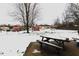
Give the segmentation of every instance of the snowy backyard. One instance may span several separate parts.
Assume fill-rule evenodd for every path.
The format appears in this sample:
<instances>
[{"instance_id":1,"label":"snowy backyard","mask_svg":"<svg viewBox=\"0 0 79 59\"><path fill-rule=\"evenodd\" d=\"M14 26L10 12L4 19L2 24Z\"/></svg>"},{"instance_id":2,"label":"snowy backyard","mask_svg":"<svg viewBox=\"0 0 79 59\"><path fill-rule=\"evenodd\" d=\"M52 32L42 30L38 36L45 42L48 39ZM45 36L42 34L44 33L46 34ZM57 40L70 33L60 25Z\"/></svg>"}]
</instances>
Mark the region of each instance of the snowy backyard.
<instances>
[{"instance_id":1,"label":"snowy backyard","mask_svg":"<svg viewBox=\"0 0 79 59\"><path fill-rule=\"evenodd\" d=\"M10 3L12 4L8 3L1 3L0 6L1 7L0 12L0 56L37 56L35 55L42 56L48 56L58 54L60 54L55 56L64 55L74 55L79 56L79 3ZM54 51L56 53L51 53ZM65 48L65 52L64 50Z\"/></svg>"},{"instance_id":2,"label":"snowy backyard","mask_svg":"<svg viewBox=\"0 0 79 59\"><path fill-rule=\"evenodd\" d=\"M59 30L51 29L53 30L49 29L44 29L46 30L36 31L31 32L28 34L27 35L26 31L14 32L6 32L4 31L0 32L0 55L5 56L22 56L24 53L26 49L30 43L31 42L35 42L37 40L41 40L41 39L40 35L44 35L58 38L65 38L63 39L68 38L71 40L74 40L71 38L78 38L79 37L77 31L75 30Z\"/></svg>"}]
</instances>

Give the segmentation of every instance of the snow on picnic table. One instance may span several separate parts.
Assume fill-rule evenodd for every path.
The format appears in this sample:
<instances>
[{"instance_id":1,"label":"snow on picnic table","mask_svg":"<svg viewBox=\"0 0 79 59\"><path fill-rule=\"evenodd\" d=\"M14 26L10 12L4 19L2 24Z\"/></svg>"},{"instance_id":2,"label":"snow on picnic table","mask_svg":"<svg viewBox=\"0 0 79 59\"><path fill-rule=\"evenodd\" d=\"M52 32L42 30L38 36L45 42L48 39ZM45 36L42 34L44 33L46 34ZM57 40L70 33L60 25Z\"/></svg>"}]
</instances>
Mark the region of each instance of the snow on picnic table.
<instances>
[{"instance_id":1,"label":"snow on picnic table","mask_svg":"<svg viewBox=\"0 0 79 59\"><path fill-rule=\"evenodd\" d=\"M78 34L76 30L59 30L51 29L53 30L49 29L45 29L45 30L30 32L32 33L27 34L26 31L16 32L4 32L6 31L0 32L0 55L5 56L22 56L24 52L30 43L31 42L35 42L36 40L40 40L41 39L40 35L52 36L56 37L60 37L61 39L61 37L68 38L74 38L72 37L77 38L79 38Z\"/></svg>"}]
</instances>

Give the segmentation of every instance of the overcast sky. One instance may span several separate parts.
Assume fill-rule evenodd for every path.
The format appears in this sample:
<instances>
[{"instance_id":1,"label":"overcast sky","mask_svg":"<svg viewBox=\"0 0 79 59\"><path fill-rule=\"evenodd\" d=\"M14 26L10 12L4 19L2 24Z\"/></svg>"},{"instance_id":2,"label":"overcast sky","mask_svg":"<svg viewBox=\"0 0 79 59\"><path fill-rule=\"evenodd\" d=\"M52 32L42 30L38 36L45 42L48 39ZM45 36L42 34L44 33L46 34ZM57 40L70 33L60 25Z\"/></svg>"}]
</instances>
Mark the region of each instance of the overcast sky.
<instances>
[{"instance_id":1,"label":"overcast sky","mask_svg":"<svg viewBox=\"0 0 79 59\"><path fill-rule=\"evenodd\" d=\"M40 9L41 7L40 12L40 21L39 21L36 23L43 24L52 24L57 17L60 17L61 19L62 13L63 13L65 8L65 4L63 3L44 3L40 4ZM1 3L3 4L0 3L0 24L16 24L20 23L15 20L10 16L9 17L9 12L13 11L14 9L13 5L15 5L10 3L10 4L3 3L5 4Z\"/></svg>"}]
</instances>

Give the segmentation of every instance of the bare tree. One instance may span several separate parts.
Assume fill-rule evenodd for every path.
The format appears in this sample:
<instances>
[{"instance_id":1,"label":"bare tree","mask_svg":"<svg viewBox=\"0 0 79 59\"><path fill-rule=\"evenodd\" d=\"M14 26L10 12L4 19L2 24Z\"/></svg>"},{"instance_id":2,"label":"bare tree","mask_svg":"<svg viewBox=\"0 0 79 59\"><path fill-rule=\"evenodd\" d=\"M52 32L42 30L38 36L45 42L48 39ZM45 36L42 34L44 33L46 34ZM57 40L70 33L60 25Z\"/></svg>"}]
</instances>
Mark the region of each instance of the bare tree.
<instances>
[{"instance_id":1,"label":"bare tree","mask_svg":"<svg viewBox=\"0 0 79 59\"><path fill-rule=\"evenodd\" d=\"M77 3L70 3L67 8L67 9L64 14L65 14L64 17L65 15L64 20L68 22L74 21L76 25L79 25L79 4Z\"/></svg>"},{"instance_id":2,"label":"bare tree","mask_svg":"<svg viewBox=\"0 0 79 59\"><path fill-rule=\"evenodd\" d=\"M60 19L58 17L55 21L54 25L58 26L60 23Z\"/></svg>"},{"instance_id":3,"label":"bare tree","mask_svg":"<svg viewBox=\"0 0 79 59\"><path fill-rule=\"evenodd\" d=\"M29 33L29 26L32 26L34 24L34 20L39 17L38 16L39 10L38 12L39 8L38 10L38 4L36 3L19 3L17 4L16 5L16 12L15 10L12 14L11 12L11 16L15 16L13 17L18 20L22 23L24 24L24 28L28 31L26 32Z\"/></svg>"}]
</instances>

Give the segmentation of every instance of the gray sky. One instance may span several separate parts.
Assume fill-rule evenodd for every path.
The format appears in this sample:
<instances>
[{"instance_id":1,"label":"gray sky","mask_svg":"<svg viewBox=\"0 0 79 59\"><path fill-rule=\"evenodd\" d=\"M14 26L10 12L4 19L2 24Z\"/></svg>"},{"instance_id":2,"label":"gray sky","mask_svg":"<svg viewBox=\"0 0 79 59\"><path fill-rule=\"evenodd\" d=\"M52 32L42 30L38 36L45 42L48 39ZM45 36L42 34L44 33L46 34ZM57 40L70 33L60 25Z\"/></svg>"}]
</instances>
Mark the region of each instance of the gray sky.
<instances>
[{"instance_id":1,"label":"gray sky","mask_svg":"<svg viewBox=\"0 0 79 59\"><path fill-rule=\"evenodd\" d=\"M52 24L57 17L61 17L63 12L64 12L65 6L65 4L61 3L43 3L41 4L40 5L40 9L41 7L40 12L40 21L39 21L36 23L43 24ZM10 3L10 4L3 3L5 4L1 3L3 4L0 3L0 24L18 24L20 23L15 20L10 16L9 15L8 13L14 10L13 4Z\"/></svg>"},{"instance_id":2,"label":"gray sky","mask_svg":"<svg viewBox=\"0 0 79 59\"><path fill-rule=\"evenodd\" d=\"M63 11L64 13L65 8L65 4L63 3L43 3L45 4L40 4L41 6L41 18L43 18L39 21L37 22L39 23L52 24L58 16L60 19L62 16Z\"/></svg>"},{"instance_id":3,"label":"gray sky","mask_svg":"<svg viewBox=\"0 0 79 59\"><path fill-rule=\"evenodd\" d=\"M13 5L13 4L1 3L0 4L0 24L16 24L14 23L18 24L20 23L15 21L17 20L15 20L9 15L9 11L10 12L14 10Z\"/></svg>"}]
</instances>

